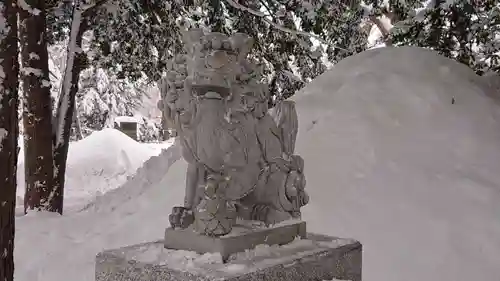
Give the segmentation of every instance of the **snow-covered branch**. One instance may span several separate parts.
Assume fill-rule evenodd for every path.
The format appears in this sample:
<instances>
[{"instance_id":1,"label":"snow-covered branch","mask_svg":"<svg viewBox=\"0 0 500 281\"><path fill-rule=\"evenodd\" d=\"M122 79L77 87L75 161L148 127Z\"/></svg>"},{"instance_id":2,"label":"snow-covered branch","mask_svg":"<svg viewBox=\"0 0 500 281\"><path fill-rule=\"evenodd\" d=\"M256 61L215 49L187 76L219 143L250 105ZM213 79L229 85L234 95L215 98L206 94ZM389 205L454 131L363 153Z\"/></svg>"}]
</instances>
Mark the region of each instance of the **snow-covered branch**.
<instances>
[{"instance_id":1,"label":"snow-covered branch","mask_svg":"<svg viewBox=\"0 0 500 281\"><path fill-rule=\"evenodd\" d=\"M234 8L247 12L255 16L260 18L266 22L270 25L279 30L291 34L296 35L301 35L313 38L323 43L344 51L349 51L345 49L334 45L333 45L322 38L321 37L311 33L291 29L278 24L267 18L269 16L264 13L254 10L239 3L233 0L225 0L228 4Z\"/></svg>"},{"instance_id":2,"label":"snow-covered branch","mask_svg":"<svg viewBox=\"0 0 500 281\"><path fill-rule=\"evenodd\" d=\"M25 0L18 0L17 2L19 7L24 10L35 16L39 15L41 12L42 11L36 8L32 8Z\"/></svg>"},{"instance_id":3,"label":"snow-covered branch","mask_svg":"<svg viewBox=\"0 0 500 281\"><path fill-rule=\"evenodd\" d=\"M389 39L392 26L390 18L384 15L382 17L378 17L374 15L370 15L369 18L371 22L375 25L376 25L380 32L381 32L384 43L388 46L392 45L392 44L390 37Z\"/></svg>"},{"instance_id":4,"label":"snow-covered branch","mask_svg":"<svg viewBox=\"0 0 500 281\"><path fill-rule=\"evenodd\" d=\"M388 14L384 13L380 17L373 14L372 12L373 8L371 5L367 5L364 1L361 1L360 5L363 11L365 17L367 17L371 22L373 24L378 28L382 36L383 40L386 45L392 45L392 41L391 43L389 38L392 27L392 22L391 18ZM387 9L389 9L388 2L385 3Z\"/></svg>"}]
</instances>

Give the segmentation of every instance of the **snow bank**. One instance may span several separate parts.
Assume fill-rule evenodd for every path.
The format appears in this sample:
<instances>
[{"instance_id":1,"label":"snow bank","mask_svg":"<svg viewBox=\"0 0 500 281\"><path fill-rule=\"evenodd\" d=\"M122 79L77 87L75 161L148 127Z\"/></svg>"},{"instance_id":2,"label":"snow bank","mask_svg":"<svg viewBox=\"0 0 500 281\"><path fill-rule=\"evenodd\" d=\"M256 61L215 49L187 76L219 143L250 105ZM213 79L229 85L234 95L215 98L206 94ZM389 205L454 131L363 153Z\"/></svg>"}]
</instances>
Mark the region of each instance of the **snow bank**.
<instances>
[{"instance_id":1,"label":"snow bank","mask_svg":"<svg viewBox=\"0 0 500 281\"><path fill-rule=\"evenodd\" d=\"M112 129L103 129L105 130L95 132L80 141L72 142L69 147L66 177L65 196L65 206L74 207L80 207L96 196L118 187L125 183L147 159L160 153L161 147L168 147L171 142L160 145L146 144L142 144L135 141L118 130ZM21 199L24 195L24 159L22 153L19 162L19 170L18 177L19 183L17 195ZM18 200L18 204L22 204L22 200Z\"/></svg>"},{"instance_id":2,"label":"snow bank","mask_svg":"<svg viewBox=\"0 0 500 281\"><path fill-rule=\"evenodd\" d=\"M304 215L310 230L343 237L358 238L364 245L363 275L366 280L405 281L437 280L446 281L498 279L500 259L500 113L498 107L482 88L481 79L466 67L424 49L404 47L375 49L343 60L331 70L318 78L295 97L299 119L298 153L304 157L306 165L307 186L312 203L305 208Z\"/></svg>"},{"instance_id":3,"label":"snow bank","mask_svg":"<svg viewBox=\"0 0 500 281\"><path fill-rule=\"evenodd\" d=\"M111 190L103 195L98 197L87 205L84 209L102 213L107 212L111 212L121 205L125 202L139 198L144 193L151 189L163 181L167 172L172 164L181 158L181 145L177 142L167 148L162 150L161 154L157 156L153 156L144 163L131 178L118 189ZM175 182L180 188L184 184Z\"/></svg>"},{"instance_id":4,"label":"snow bank","mask_svg":"<svg viewBox=\"0 0 500 281\"><path fill-rule=\"evenodd\" d=\"M98 199L94 204L88 205L85 211L59 217L49 217L42 219L28 216L20 217L16 220L15 261L16 265L15 280L22 281L85 281L94 280L95 255L104 249L121 247L125 245L155 241L162 238L172 206L183 202L183 183L187 166L184 161L178 161L173 164L180 156L180 148L175 144L162 151L159 156L155 156L148 160L132 179L126 183L122 187L107 193Z\"/></svg>"}]
</instances>

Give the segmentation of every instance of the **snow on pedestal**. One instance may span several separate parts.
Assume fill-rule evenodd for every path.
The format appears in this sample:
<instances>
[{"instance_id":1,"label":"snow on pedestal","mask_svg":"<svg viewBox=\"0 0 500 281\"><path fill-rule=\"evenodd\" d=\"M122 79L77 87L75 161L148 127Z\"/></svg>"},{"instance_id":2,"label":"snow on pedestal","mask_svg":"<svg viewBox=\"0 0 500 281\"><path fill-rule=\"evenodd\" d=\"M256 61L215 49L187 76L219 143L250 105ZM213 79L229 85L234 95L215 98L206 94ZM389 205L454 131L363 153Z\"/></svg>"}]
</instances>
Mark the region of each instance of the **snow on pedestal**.
<instances>
[{"instance_id":1,"label":"snow on pedestal","mask_svg":"<svg viewBox=\"0 0 500 281\"><path fill-rule=\"evenodd\" d=\"M258 245L254 249L232 255L228 262L224 263L222 257L219 253L213 253L199 254L195 252L179 250L172 250L164 248L163 241L151 242L118 249L105 251L97 255L95 281L243 281L298 281L321 280L342 280L361 281L361 267L362 245L357 241L313 234L308 234L306 239L298 239L288 244L281 246Z\"/></svg>"}]
</instances>

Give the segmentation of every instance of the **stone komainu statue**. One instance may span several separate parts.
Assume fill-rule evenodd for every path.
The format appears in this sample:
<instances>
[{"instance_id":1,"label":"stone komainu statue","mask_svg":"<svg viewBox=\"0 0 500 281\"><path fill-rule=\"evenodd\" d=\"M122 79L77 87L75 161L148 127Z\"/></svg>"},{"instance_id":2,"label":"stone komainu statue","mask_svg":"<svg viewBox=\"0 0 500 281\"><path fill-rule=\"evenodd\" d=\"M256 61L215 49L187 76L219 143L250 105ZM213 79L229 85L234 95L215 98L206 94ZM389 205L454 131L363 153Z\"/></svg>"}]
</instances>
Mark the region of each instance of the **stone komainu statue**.
<instances>
[{"instance_id":1,"label":"stone komainu statue","mask_svg":"<svg viewBox=\"0 0 500 281\"><path fill-rule=\"evenodd\" d=\"M269 93L266 86L260 83L261 76L260 68L247 57L253 43L252 38L240 33L229 36L219 33L205 33L201 30L195 29L185 33L186 53L177 55L168 66L167 74L162 83L162 99L159 105L169 125L175 129L182 144L183 156L188 163L184 207L174 207L169 218L172 228L185 228L193 224L194 230L201 234L216 236L229 234L237 218L248 220L258 220L271 224L294 218L300 219L300 208L308 203L309 198L305 191L304 162L300 156L293 154L298 130L297 115L293 101L284 101L268 112Z\"/></svg>"}]
</instances>

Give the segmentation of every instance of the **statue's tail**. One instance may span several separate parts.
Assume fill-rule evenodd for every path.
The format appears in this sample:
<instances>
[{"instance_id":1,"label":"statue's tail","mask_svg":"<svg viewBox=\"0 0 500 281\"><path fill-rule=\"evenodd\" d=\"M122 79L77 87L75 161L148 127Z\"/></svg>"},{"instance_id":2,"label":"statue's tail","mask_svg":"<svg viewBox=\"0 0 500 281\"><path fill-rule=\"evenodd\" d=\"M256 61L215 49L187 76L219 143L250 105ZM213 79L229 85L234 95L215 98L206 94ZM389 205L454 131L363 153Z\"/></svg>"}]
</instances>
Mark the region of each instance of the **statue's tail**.
<instances>
[{"instance_id":1,"label":"statue's tail","mask_svg":"<svg viewBox=\"0 0 500 281\"><path fill-rule=\"evenodd\" d=\"M279 103L270 111L270 115L272 116L276 123L280 133L279 133L283 148L285 154L290 157L294 153L295 145L296 140L298 132L298 117L295 106L294 101L286 100Z\"/></svg>"}]
</instances>

